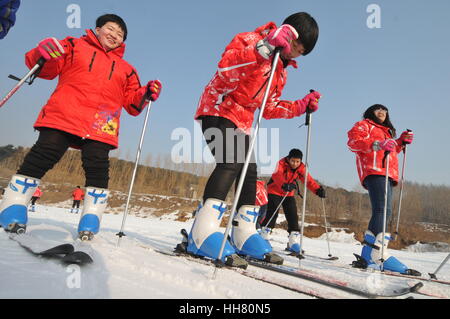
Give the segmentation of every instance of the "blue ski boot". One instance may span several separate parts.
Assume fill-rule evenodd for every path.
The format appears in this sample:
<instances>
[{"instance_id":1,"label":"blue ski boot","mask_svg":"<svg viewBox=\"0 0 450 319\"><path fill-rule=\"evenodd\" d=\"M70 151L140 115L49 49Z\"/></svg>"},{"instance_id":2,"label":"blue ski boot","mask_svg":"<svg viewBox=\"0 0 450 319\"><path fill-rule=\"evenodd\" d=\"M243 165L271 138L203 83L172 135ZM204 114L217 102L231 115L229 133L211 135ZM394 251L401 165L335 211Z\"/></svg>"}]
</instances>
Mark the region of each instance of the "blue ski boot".
<instances>
[{"instance_id":1,"label":"blue ski boot","mask_svg":"<svg viewBox=\"0 0 450 319\"><path fill-rule=\"evenodd\" d=\"M203 205L200 205L195 214L195 219L191 230L188 236L188 241L186 251L190 254L217 260L219 256L221 245L225 235L219 229L223 216L226 210L226 203L218 199L208 198ZM247 267L247 262L238 256L235 250L227 240L222 255L221 261L230 266L245 268Z\"/></svg>"},{"instance_id":2,"label":"blue ski boot","mask_svg":"<svg viewBox=\"0 0 450 319\"><path fill-rule=\"evenodd\" d=\"M283 258L272 252L272 245L258 233L256 229L256 223L259 211L259 206L243 205L240 208L233 222L233 226L231 236L231 241L238 254L247 256L256 259L265 261L270 263L281 264L283 263Z\"/></svg>"},{"instance_id":3,"label":"blue ski boot","mask_svg":"<svg viewBox=\"0 0 450 319\"><path fill-rule=\"evenodd\" d=\"M95 234L99 233L102 215L106 208L107 204L107 200L110 192L106 189L89 187L86 190L86 195L85 197L83 209L78 227L78 231L79 237L82 241L92 240Z\"/></svg>"},{"instance_id":4,"label":"blue ski boot","mask_svg":"<svg viewBox=\"0 0 450 319\"><path fill-rule=\"evenodd\" d=\"M367 263L367 268L374 268L378 270L385 270L398 273L417 276L421 275L417 270L410 269L396 258L388 253L388 244L390 240L392 240L390 233L385 233L385 236L383 252L383 256L381 256L381 249L382 245L383 233L380 233L375 237L371 231L367 230L364 236L364 245L362 251L361 256Z\"/></svg>"},{"instance_id":5,"label":"blue ski boot","mask_svg":"<svg viewBox=\"0 0 450 319\"><path fill-rule=\"evenodd\" d=\"M25 232L28 219L28 204L30 201L32 196L40 182L38 179L22 175L14 175L5 190L5 193L2 201L0 205L0 226L4 228L7 231L20 234Z\"/></svg>"}]
</instances>

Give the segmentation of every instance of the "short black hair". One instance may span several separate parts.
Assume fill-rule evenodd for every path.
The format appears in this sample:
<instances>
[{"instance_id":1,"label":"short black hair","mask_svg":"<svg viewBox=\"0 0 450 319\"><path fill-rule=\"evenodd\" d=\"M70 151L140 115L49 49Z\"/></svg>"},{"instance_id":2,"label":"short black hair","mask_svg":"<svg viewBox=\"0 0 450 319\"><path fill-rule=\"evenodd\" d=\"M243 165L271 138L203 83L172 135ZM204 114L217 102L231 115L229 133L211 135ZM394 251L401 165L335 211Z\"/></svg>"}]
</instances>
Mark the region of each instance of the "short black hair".
<instances>
[{"instance_id":1,"label":"short black hair","mask_svg":"<svg viewBox=\"0 0 450 319\"><path fill-rule=\"evenodd\" d=\"M396 130L390 120L388 108L386 106L379 104L375 104L371 106L364 112L363 117L365 119L369 119L376 123L384 126L389 128L391 132L392 137L396 137ZM381 109L382 109L386 111L386 117L383 123L380 123L379 119L376 117L374 111Z\"/></svg>"},{"instance_id":2,"label":"short black hair","mask_svg":"<svg viewBox=\"0 0 450 319\"><path fill-rule=\"evenodd\" d=\"M102 28L107 22L113 22L119 25L119 26L122 30L124 32L123 41L125 41L127 37L127 28L126 24L122 18L114 14L105 14L97 18L96 23L96 27Z\"/></svg>"},{"instance_id":3,"label":"short black hair","mask_svg":"<svg viewBox=\"0 0 450 319\"><path fill-rule=\"evenodd\" d=\"M287 157L290 159L291 158L297 158L302 159L303 155L302 151L298 149L291 149Z\"/></svg>"},{"instance_id":4,"label":"short black hair","mask_svg":"<svg viewBox=\"0 0 450 319\"><path fill-rule=\"evenodd\" d=\"M299 35L298 41L304 45L305 51L303 54L304 56L310 53L314 48L318 38L319 34L319 30L318 25L314 18L309 14L305 12L299 12L291 15L284 20L283 24L288 24L295 28Z\"/></svg>"}]
</instances>

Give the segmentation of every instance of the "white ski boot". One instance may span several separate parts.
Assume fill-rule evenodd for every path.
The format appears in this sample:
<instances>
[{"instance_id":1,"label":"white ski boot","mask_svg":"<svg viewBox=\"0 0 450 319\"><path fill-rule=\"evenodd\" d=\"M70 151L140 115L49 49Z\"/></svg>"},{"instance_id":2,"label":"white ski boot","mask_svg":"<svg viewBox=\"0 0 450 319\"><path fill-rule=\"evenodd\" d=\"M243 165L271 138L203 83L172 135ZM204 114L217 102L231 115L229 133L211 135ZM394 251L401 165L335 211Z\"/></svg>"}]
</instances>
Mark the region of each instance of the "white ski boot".
<instances>
[{"instance_id":1,"label":"white ski boot","mask_svg":"<svg viewBox=\"0 0 450 319\"><path fill-rule=\"evenodd\" d=\"M107 200L109 195L109 191L107 189L91 187L86 188L86 194L83 209L78 227L78 231L79 237L82 241L92 240L95 234L99 233L102 215L106 208L107 204Z\"/></svg>"},{"instance_id":2,"label":"white ski boot","mask_svg":"<svg viewBox=\"0 0 450 319\"><path fill-rule=\"evenodd\" d=\"M38 179L22 175L14 175L6 188L0 207L0 226L4 228L7 231L20 234L25 232L28 219L28 205L34 193L40 182Z\"/></svg>"},{"instance_id":3,"label":"white ski boot","mask_svg":"<svg viewBox=\"0 0 450 319\"><path fill-rule=\"evenodd\" d=\"M188 237L188 241L186 250L190 254L214 259L218 259L220 250L224 235L219 229L223 215L226 210L226 202L212 198L210 198L205 201L204 205L200 205L195 215L194 223ZM221 261L230 266L246 268L247 262L235 254L236 252L227 239L222 256Z\"/></svg>"},{"instance_id":4,"label":"white ski boot","mask_svg":"<svg viewBox=\"0 0 450 319\"><path fill-rule=\"evenodd\" d=\"M299 231L291 231L289 235L288 242L286 250L296 254L301 254L302 252L300 244L300 239L301 235Z\"/></svg>"},{"instance_id":5,"label":"white ski boot","mask_svg":"<svg viewBox=\"0 0 450 319\"><path fill-rule=\"evenodd\" d=\"M231 236L231 241L235 248L238 254L247 256L256 259L272 263L281 264L283 263L283 259L279 256L272 252L272 247L269 242L262 237L256 230L256 223L259 212L259 206L243 205L240 208L233 222L233 226Z\"/></svg>"}]
</instances>

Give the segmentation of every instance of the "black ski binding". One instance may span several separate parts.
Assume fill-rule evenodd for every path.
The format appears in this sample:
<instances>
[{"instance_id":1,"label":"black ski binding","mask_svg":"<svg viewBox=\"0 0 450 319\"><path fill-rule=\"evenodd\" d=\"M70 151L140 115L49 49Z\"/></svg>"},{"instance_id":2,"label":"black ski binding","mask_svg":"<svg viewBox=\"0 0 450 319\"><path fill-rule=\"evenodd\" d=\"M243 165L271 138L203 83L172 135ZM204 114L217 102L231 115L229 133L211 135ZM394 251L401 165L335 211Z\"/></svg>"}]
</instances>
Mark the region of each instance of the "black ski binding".
<instances>
[{"instance_id":1,"label":"black ski binding","mask_svg":"<svg viewBox=\"0 0 450 319\"><path fill-rule=\"evenodd\" d=\"M367 269L368 265L367 261L359 255L358 255L354 253L353 255L355 256L357 260L352 262L351 266L355 268L366 269Z\"/></svg>"}]
</instances>

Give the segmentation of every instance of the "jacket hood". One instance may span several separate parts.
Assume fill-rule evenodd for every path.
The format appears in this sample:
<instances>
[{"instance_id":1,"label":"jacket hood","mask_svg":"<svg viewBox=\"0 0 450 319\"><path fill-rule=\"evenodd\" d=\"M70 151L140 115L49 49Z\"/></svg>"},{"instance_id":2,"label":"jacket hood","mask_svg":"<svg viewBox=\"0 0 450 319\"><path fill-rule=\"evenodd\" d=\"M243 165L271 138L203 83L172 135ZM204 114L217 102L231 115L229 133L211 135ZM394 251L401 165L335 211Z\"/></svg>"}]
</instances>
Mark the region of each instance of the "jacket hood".
<instances>
[{"instance_id":1,"label":"jacket hood","mask_svg":"<svg viewBox=\"0 0 450 319\"><path fill-rule=\"evenodd\" d=\"M123 58L125 51L125 47L126 47L125 43L123 43L118 47L115 49L108 51L106 51L100 43L95 33L92 29L86 29L86 34L82 38L86 40L88 42L102 50L108 53L116 54L119 58Z\"/></svg>"}]
</instances>

